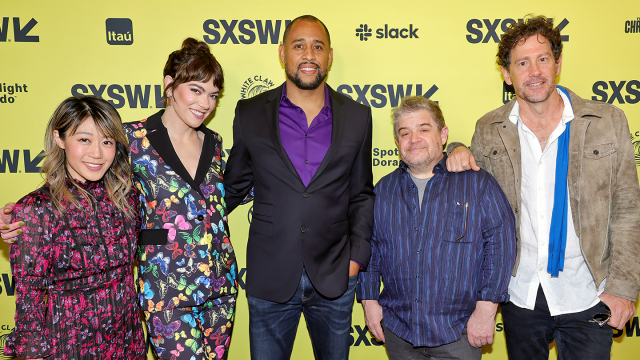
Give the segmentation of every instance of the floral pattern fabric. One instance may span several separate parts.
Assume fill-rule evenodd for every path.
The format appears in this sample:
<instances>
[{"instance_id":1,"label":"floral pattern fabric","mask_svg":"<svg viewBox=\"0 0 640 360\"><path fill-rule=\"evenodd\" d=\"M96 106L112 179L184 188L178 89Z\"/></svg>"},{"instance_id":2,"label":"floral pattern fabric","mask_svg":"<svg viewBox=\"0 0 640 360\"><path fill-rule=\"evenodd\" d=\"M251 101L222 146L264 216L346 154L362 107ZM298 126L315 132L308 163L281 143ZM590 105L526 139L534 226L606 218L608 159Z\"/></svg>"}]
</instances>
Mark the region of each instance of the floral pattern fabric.
<instances>
[{"instance_id":1,"label":"floral pattern fabric","mask_svg":"<svg viewBox=\"0 0 640 360\"><path fill-rule=\"evenodd\" d=\"M136 301L132 268L136 252L136 242L140 226L140 218L128 219L111 202L102 181L80 184L93 199L81 198L78 190L68 181L69 189L81 200L79 209L69 203L63 214L53 207L47 185L22 198L15 206L12 217L24 222L23 232L10 247L10 258L16 289L15 329L6 339L5 354L22 358L73 359L147 359L140 314ZM137 202L133 190L128 199L133 206Z\"/></svg>"}]
</instances>

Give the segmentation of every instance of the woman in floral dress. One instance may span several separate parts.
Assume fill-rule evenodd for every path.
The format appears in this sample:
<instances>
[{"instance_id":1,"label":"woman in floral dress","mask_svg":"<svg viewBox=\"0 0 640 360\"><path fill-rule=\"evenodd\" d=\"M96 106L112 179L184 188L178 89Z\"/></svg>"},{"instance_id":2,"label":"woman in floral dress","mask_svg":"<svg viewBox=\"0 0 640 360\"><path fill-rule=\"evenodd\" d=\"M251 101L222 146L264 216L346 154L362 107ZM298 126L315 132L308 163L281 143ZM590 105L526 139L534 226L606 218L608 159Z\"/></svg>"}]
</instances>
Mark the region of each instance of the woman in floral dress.
<instances>
[{"instance_id":1,"label":"woman in floral dress","mask_svg":"<svg viewBox=\"0 0 640 360\"><path fill-rule=\"evenodd\" d=\"M5 355L28 359L146 359L146 354L140 315L136 300L132 270L140 221L127 152L127 139L116 111L109 103L97 97L67 98L57 109L50 120L45 137L45 158L42 170L46 177L45 185L24 197L15 205L12 217L25 223L15 245L11 245L10 258L16 286L16 304L15 327L5 342Z\"/></svg>"}]
</instances>

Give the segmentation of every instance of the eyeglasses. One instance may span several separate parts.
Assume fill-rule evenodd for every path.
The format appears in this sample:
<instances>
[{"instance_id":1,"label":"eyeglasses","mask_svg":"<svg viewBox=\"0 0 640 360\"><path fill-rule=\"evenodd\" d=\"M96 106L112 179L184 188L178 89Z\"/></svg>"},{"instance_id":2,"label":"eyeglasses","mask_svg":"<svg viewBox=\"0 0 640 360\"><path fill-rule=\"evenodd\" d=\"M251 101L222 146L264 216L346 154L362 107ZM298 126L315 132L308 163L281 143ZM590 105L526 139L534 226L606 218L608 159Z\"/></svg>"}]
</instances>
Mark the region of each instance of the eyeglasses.
<instances>
[{"instance_id":1,"label":"eyeglasses","mask_svg":"<svg viewBox=\"0 0 640 360\"><path fill-rule=\"evenodd\" d=\"M594 315L592 320L589 320L589 322L597 323L600 327L602 327L610 321L611 315L611 311L608 306L605 305L606 313L598 313Z\"/></svg>"}]
</instances>

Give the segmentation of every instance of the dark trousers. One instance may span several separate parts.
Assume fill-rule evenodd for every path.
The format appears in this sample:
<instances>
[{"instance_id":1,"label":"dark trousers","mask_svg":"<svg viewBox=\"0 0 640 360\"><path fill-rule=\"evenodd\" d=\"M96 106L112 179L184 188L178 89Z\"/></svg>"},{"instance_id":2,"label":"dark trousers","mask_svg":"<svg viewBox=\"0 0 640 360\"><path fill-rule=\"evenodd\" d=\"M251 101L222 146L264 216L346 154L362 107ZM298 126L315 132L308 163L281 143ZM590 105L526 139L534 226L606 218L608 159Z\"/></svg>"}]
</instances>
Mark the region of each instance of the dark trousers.
<instances>
[{"instance_id":1,"label":"dark trousers","mask_svg":"<svg viewBox=\"0 0 640 360\"><path fill-rule=\"evenodd\" d=\"M481 360L481 348L476 348L471 345L468 340L467 330L466 325L463 331L461 339L452 343L442 345L435 347L415 347L410 343L399 337L389 330L383 324L383 328L385 339L385 344L390 360L423 360L427 359L438 360Z\"/></svg>"},{"instance_id":2,"label":"dark trousers","mask_svg":"<svg viewBox=\"0 0 640 360\"><path fill-rule=\"evenodd\" d=\"M543 290L539 287L534 310L530 310L519 307L510 302L502 305L502 311L508 355L510 360L549 360L549 345L555 340L560 360L603 360L610 359L613 332L609 325L605 325L601 328L597 323L589 322L596 313L606 313L605 305L601 302L589 309L581 312L555 316L551 316Z\"/></svg>"},{"instance_id":3,"label":"dark trousers","mask_svg":"<svg viewBox=\"0 0 640 360\"><path fill-rule=\"evenodd\" d=\"M286 303L277 303L248 296L251 360L286 360L290 358L300 317L303 313L312 343L315 359L320 360L347 360L349 355L351 322L357 275L349 277L349 283L347 291L340 297L336 299L326 299L315 290L304 269L298 289L292 298ZM310 353L308 359L312 358Z\"/></svg>"}]
</instances>

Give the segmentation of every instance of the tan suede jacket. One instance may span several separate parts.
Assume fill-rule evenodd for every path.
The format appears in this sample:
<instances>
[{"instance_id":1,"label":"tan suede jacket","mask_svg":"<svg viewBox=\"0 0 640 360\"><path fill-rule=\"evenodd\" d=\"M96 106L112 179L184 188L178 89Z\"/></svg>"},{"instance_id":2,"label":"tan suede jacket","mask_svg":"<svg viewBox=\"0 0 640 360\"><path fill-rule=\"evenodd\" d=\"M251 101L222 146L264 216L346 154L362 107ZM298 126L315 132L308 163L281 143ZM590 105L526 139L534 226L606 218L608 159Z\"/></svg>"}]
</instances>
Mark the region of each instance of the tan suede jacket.
<instances>
[{"instance_id":1,"label":"tan suede jacket","mask_svg":"<svg viewBox=\"0 0 640 360\"><path fill-rule=\"evenodd\" d=\"M609 104L582 99L569 90L575 118L571 121L570 148L568 176L569 192L574 224L584 257L597 286L607 277L605 289L606 293L633 301L637 300L640 289L640 189L628 124L623 111ZM511 102L483 116L477 123L471 146L471 150L479 166L492 174L500 184L510 203L515 214L518 244L518 253L513 273L517 272L520 256L520 219L519 210L521 206L521 158L517 126L507 119L516 101L515 97Z\"/></svg>"}]
</instances>

